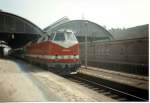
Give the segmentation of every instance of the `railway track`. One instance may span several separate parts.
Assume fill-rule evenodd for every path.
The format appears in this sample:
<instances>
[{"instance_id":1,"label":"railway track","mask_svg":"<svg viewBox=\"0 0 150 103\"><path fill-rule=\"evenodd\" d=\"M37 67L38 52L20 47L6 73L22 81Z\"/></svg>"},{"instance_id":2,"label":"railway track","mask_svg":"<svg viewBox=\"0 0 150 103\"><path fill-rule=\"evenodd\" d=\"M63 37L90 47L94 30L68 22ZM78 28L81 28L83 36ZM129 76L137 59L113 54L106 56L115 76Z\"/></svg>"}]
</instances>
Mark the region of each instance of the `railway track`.
<instances>
[{"instance_id":1,"label":"railway track","mask_svg":"<svg viewBox=\"0 0 150 103\"><path fill-rule=\"evenodd\" d=\"M116 100L121 101L148 101L148 99L147 95L144 94L147 93L143 90L137 90L137 88L133 88L121 85L122 84L118 84L110 81L104 80L102 80L102 79L87 75L83 74L79 74L81 73L73 75L66 76L64 77L74 82L76 82L89 88L92 89L97 92L105 95Z\"/></svg>"}]
</instances>

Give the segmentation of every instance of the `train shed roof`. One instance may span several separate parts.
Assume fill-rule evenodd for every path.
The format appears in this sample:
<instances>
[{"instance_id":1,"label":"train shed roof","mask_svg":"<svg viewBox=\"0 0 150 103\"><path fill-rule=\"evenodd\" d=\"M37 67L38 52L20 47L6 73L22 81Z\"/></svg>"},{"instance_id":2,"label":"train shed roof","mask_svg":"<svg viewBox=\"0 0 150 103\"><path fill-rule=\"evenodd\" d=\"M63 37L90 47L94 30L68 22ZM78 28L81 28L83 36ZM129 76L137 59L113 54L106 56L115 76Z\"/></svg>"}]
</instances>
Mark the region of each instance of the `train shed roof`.
<instances>
[{"instance_id":1,"label":"train shed roof","mask_svg":"<svg viewBox=\"0 0 150 103\"><path fill-rule=\"evenodd\" d=\"M62 24L55 26L57 27L52 28L50 25L50 28L47 28L43 30L49 34L49 35L54 31L58 30L59 29L63 29L61 28L66 29L70 29L74 31L78 39L79 37L82 42L83 41L83 37L86 35L90 38L98 38L99 40L106 39L112 39L112 36L106 29L99 25L95 23L88 20L71 20L64 23L60 23ZM82 37L82 40L81 39Z\"/></svg>"},{"instance_id":2,"label":"train shed roof","mask_svg":"<svg viewBox=\"0 0 150 103\"><path fill-rule=\"evenodd\" d=\"M37 26L28 20L19 16L17 16L17 15L6 12L0 11L0 41L5 41L8 45L9 46L12 48L16 48L20 47L24 45L28 42L37 38L44 34L44 32Z\"/></svg>"}]
</instances>

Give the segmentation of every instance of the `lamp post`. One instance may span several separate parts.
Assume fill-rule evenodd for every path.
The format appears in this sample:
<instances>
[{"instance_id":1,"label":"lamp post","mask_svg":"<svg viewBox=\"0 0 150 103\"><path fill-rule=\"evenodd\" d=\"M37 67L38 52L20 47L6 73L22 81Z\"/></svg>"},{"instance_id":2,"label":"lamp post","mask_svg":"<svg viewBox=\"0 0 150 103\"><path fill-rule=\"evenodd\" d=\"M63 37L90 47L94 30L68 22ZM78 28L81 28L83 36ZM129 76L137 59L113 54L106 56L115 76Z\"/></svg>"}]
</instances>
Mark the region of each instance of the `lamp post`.
<instances>
[{"instance_id":1,"label":"lamp post","mask_svg":"<svg viewBox=\"0 0 150 103\"><path fill-rule=\"evenodd\" d=\"M85 36L85 67L87 70L87 48L88 50L87 45L87 40L88 28L88 21L86 21L85 24L85 31L86 29Z\"/></svg>"}]
</instances>

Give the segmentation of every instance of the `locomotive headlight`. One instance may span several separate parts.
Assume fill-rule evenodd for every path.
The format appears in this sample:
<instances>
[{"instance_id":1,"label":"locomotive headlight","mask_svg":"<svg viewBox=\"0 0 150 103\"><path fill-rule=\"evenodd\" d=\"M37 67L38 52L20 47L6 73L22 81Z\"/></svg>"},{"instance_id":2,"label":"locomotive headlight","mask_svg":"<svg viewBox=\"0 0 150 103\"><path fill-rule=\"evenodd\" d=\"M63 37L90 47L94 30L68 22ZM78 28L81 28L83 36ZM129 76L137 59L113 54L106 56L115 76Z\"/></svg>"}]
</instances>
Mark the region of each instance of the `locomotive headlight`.
<instances>
[{"instance_id":1,"label":"locomotive headlight","mask_svg":"<svg viewBox=\"0 0 150 103\"><path fill-rule=\"evenodd\" d=\"M76 54L75 59L79 59L79 55L77 55Z\"/></svg>"}]
</instances>

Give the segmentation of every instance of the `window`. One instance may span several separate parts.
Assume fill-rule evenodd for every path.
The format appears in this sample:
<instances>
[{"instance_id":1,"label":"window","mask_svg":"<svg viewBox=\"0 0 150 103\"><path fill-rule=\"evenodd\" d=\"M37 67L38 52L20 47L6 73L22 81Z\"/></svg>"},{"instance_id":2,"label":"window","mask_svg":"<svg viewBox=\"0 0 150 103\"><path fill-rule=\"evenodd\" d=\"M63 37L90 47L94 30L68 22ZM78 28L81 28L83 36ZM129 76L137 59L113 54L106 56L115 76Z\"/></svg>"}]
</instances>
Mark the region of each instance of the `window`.
<instances>
[{"instance_id":1,"label":"window","mask_svg":"<svg viewBox=\"0 0 150 103\"><path fill-rule=\"evenodd\" d=\"M53 40L53 39L55 35L55 33L53 33L49 36L49 40Z\"/></svg>"},{"instance_id":2,"label":"window","mask_svg":"<svg viewBox=\"0 0 150 103\"><path fill-rule=\"evenodd\" d=\"M38 39L37 43L40 43L43 39L43 37L42 37Z\"/></svg>"},{"instance_id":3,"label":"window","mask_svg":"<svg viewBox=\"0 0 150 103\"><path fill-rule=\"evenodd\" d=\"M45 36L43 39L43 41L47 41L48 40L48 36Z\"/></svg>"},{"instance_id":4,"label":"window","mask_svg":"<svg viewBox=\"0 0 150 103\"><path fill-rule=\"evenodd\" d=\"M54 39L54 41L65 41L64 33L57 33Z\"/></svg>"},{"instance_id":5,"label":"window","mask_svg":"<svg viewBox=\"0 0 150 103\"><path fill-rule=\"evenodd\" d=\"M66 39L69 41L77 41L76 37L75 36L72 32L67 32L66 35Z\"/></svg>"}]
</instances>

